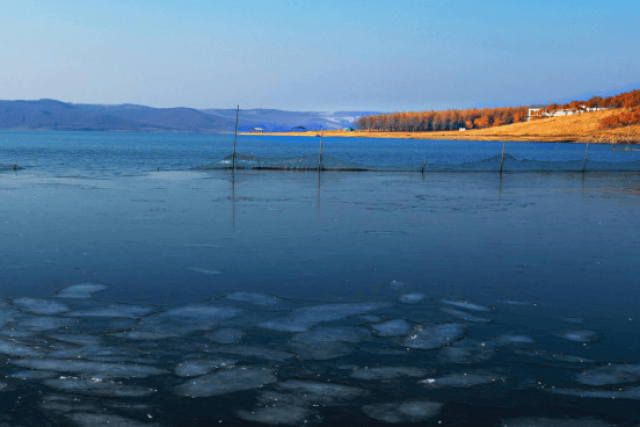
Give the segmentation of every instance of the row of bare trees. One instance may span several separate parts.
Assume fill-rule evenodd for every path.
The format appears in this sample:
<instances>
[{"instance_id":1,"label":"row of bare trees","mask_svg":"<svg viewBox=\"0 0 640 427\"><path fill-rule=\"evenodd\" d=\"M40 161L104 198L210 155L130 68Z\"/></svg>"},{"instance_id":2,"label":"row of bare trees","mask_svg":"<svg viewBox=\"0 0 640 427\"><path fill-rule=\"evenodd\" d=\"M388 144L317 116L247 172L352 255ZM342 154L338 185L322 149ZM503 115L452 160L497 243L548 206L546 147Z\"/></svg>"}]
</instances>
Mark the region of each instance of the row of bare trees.
<instances>
[{"instance_id":1,"label":"row of bare trees","mask_svg":"<svg viewBox=\"0 0 640 427\"><path fill-rule=\"evenodd\" d=\"M527 116L527 107L506 107L504 108L494 108L457 110L453 109L441 111L405 112L367 116L361 117L357 122L359 129L375 131L398 132L440 131L455 130L462 128L470 129L477 128L484 128L520 122Z\"/></svg>"}]
</instances>

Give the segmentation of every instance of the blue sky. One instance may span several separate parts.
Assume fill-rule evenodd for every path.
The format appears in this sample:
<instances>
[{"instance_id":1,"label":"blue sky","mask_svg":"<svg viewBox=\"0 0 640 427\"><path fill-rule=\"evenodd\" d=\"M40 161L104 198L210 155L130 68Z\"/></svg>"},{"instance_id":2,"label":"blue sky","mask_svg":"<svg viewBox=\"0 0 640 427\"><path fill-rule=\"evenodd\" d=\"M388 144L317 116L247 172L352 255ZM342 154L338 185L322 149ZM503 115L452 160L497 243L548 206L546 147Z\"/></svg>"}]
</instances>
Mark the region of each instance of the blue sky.
<instances>
[{"instance_id":1,"label":"blue sky","mask_svg":"<svg viewBox=\"0 0 640 427\"><path fill-rule=\"evenodd\" d=\"M640 87L640 1L549 1L343 0L291 1L287 0L183 1L97 1L21 1L3 2L0 29L0 99L31 99L52 98L70 102L108 104L131 103L160 107L231 108L238 104L243 108L277 108L293 110L324 110L357 109L389 111L515 105L583 98L596 94L612 94Z\"/></svg>"}]
</instances>

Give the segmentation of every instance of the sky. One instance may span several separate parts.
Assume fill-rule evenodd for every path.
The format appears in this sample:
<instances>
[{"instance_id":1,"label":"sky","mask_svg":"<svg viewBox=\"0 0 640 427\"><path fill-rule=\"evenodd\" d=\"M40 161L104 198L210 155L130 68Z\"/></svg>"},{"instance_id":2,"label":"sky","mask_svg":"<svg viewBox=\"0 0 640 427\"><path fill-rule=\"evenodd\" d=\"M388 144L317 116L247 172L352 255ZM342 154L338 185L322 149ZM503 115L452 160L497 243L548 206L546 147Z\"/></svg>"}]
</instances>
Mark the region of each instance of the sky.
<instances>
[{"instance_id":1,"label":"sky","mask_svg":"<svg viewBox=\"0 0 640 427\"><path fill-rule=\"evenodd\" d=\"M449 0L305 0L99 1L2 0L0 19L0 100L56 99L67 102L98 104L139 104L157 107L228 108L269 108L326 111L345 110L400 111L520 105L589 98L593 95L609 95L640 88L640 1L544 0Z\"/></svg>"}]
</instances>

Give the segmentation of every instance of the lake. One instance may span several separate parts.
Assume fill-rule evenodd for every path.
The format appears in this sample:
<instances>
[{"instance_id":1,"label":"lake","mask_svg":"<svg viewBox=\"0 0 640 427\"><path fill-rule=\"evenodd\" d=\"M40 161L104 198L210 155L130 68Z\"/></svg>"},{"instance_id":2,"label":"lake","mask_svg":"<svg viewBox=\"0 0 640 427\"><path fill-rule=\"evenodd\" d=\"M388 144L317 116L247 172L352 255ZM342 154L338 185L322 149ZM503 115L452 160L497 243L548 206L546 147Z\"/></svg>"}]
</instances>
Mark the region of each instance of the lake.
<instances>
[{"instance_id":1,"label":"lake","mask_svg":"<svg viewBox=\"0 0 640 427\"><path fill-rule=\"evenodd\" d=\"M387 425L632 426L640 422L640 357L638 264L640 174L633 172L526 172L511 173L415 170L424 161L441 165L480 161L501 154L503 143L325 138L323 152L331 160L386 169L358 172L193 168L217 164L230 153L234 136L207 135L38 132L0 132L0 164L26 166L25 170L0 171L0 348L3 421L9 425L226 425ZM238 137L238 151L254 159L317 156L319 138ZM515 159L583 163L585 145L509 143L506 151ZM591 145L588 157L595 162L636 162L639 154Z\"/></svg>"}]
</instances>

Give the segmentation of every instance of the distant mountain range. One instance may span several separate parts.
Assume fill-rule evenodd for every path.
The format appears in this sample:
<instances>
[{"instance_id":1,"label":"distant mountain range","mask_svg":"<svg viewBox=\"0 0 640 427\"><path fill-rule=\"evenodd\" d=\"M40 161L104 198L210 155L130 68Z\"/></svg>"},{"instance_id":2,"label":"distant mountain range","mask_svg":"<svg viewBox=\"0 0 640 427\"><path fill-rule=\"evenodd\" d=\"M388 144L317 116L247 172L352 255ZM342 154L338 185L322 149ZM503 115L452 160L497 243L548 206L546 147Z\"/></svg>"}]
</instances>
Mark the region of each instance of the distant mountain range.
<instances>
[{"instance_id":1,"label":"distant mountain range","mask_svg":"<svg viewBox=\"0 0 640 427\"><path fill-rule=\"evenodd\" d=\"M190 132L199 133L234 132L236 109L214 109L200 110L188 108L155 108L131 104L115 105L98 105L65 103L60 101L44 99L36 101L0 101L0 130L49 130L142 131ZM367 111L309 112L300 112L269 109L240 110L239 131L248 131L254 128L260 128L266 131L283 132L301 126L308 130L337 129L353 126L353 122L363 115L380 114Z\"/></svg>"}]
</instances>

